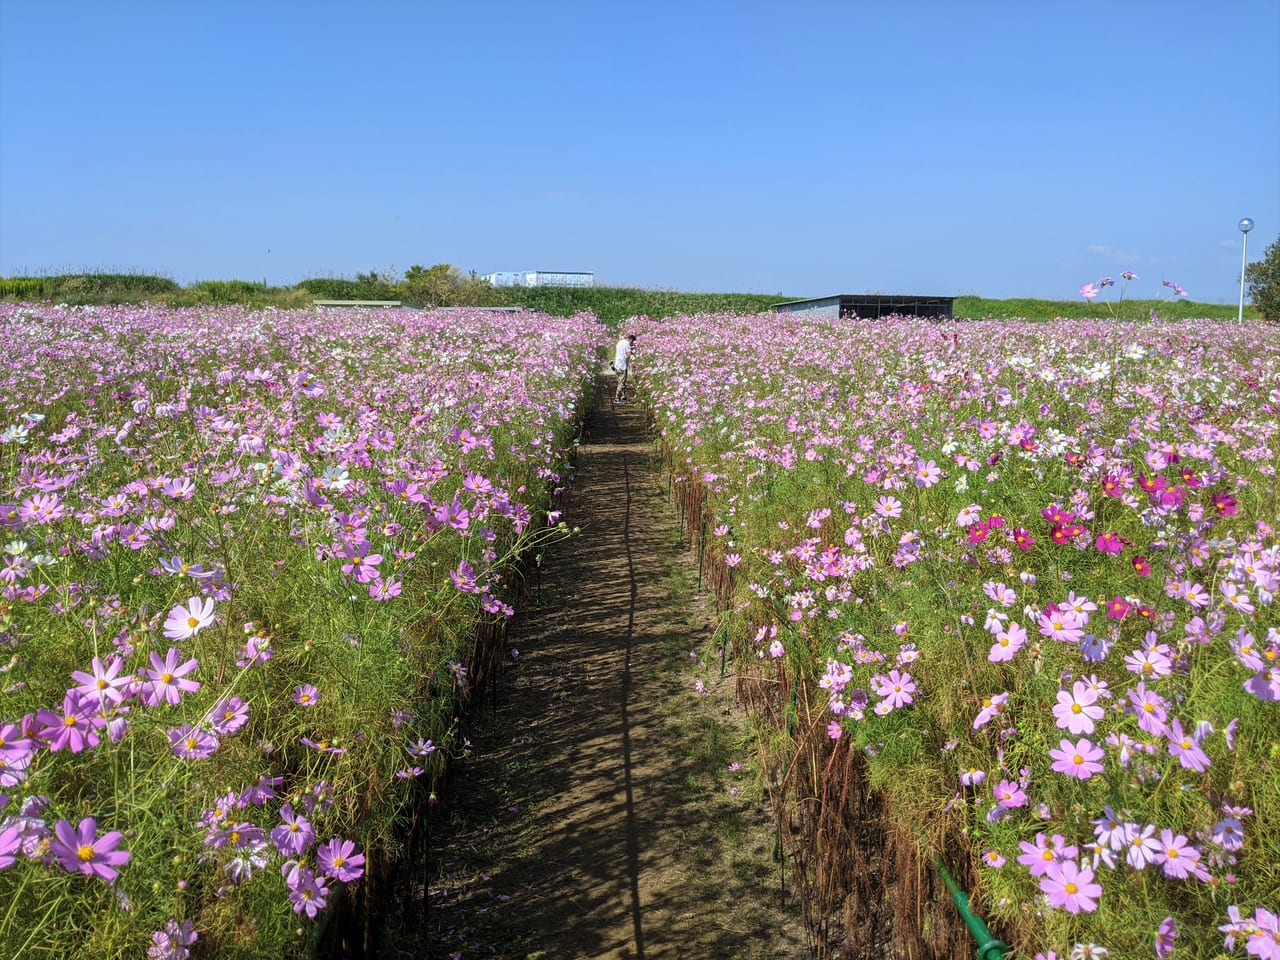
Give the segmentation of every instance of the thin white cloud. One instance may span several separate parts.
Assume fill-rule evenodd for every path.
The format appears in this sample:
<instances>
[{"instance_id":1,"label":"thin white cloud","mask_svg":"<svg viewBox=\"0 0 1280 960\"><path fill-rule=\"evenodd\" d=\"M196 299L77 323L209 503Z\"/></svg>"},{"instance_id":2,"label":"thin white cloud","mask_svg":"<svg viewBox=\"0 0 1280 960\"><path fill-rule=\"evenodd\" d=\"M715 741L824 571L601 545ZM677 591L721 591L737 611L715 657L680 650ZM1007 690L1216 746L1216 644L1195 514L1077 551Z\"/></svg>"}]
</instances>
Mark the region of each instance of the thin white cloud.
<instances>
[{"instance_id":1,"label":"thin white cloud","mask_svg":"<svg viewBox=\"0 0 1280 960\"><path fill-rule=\"evenodd\" d=\"M1103 244L1088 244L1085 249L1088 253L1106 258L1118 265L1131 267L1140 264L1154 265L1160 262L1159 258L1136 252L1119 250L1109 245Z\"/></svg>"}]
</instances>

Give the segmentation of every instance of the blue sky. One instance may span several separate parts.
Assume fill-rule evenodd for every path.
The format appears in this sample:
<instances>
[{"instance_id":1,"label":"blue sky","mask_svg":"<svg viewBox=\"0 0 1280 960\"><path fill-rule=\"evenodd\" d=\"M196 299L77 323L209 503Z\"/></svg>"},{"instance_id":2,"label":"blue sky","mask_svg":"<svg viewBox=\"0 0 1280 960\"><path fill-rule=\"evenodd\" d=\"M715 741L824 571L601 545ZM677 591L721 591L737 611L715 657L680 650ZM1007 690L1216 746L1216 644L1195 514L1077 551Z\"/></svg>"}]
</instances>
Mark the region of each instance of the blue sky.
<instances>
[{"instance_id":1,"label":"blue sky","mask_svg":"<svg viewBox=\"0 0 1280 960\"><path fill-rule=\"evenodd\" d=\"M465 270L593 270L600 282L687 290L779 292L794 296L871 292L1075 299L1081 283L1129 269L1141 274L1128 295L1157 296L1162 276L1181 283L1195 300L1236 302L1241 252L1238 218L1251 216L1250 260L1280 235L1280 5L1270 0L1083 2L480 2L476 3L0 0L0 275L98 268L158 272L180 280L243 278L280 282L449 261Z\"/></svg>"}]
</instances>

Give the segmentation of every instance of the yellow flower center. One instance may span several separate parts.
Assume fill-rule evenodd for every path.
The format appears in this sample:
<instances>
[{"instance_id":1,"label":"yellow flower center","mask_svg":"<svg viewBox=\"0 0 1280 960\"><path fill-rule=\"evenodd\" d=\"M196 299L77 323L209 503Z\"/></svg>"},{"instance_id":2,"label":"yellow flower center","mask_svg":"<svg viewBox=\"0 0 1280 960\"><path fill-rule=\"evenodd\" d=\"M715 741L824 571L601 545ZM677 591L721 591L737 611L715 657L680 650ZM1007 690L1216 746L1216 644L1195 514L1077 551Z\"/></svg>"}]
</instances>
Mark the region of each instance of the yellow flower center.
<instances>
[{"instance_id":1,"label":"yellow flower center","mask_svg":"<svg viewBox=\"0 0 1280 960\"><path fill-rule=\"evenodd\" d=\"M87 863L93 860L95 852L92 846L87 844L83 844L77 848L77 856L80 861Z\"/></svg>"},{"instance_id":2,"label":"yellow flower center","mask_svg":"<svg viewBox=\"0 0 1280 960\"><path fill-rule=\"evenodd\" d=\"M1077 885L1073 882L1067 882L1064 887L1065 892L1072 895L1076 894L1078 891Z\"/></svg>"},{"instance_id":3,"label":"yellow flower center","mask_svg":"<svg viewBox=\"0 0 1280 960\"><path fill-rule=\"evenodd\" d=\"M187 621L187 625L189 629L194 629L198 626L199 622L197 618L193 617L188 617Z\"/></svg>"}]
</instances>

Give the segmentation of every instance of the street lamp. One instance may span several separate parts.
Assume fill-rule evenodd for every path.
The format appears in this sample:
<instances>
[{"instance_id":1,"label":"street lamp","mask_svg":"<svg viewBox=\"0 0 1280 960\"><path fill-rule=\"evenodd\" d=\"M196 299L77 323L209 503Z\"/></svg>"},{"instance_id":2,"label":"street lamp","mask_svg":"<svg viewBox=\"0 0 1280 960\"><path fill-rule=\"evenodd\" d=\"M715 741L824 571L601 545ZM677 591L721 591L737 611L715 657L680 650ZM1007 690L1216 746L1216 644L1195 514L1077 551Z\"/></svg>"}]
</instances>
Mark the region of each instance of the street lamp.
<instances>
[{"instance_id":1,"label":"street lamp","mask_svg":"<svg viewBox=\"0 0 1280 960\"><path fill-rule=\"evenodd\" d=\"M1245 275L1247 260L1247 234L1254 228L1254 221L1247 217L1241 219L1238 223L1238 228L1243 234L1242 266L1240 277L1240 287L1238 317L1238 322L1242 322L1245 287Z\"/></svg>"}]
</instances>

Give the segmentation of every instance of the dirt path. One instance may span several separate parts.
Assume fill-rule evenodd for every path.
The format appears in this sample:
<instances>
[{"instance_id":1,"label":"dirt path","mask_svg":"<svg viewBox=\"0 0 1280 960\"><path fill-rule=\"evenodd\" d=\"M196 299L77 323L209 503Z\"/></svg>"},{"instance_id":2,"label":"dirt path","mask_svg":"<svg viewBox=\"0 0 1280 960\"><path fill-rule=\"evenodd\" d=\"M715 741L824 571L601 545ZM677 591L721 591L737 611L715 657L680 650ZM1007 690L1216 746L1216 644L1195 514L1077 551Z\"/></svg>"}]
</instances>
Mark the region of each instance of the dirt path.
<instances>
[{"instance_id":1,"label":"dirt path","mask_svg":"<svg viewBox=\"0 0 1280 960\"><path fill-rule=\"evenodd\" d=\"M579 448L577 481L564 518L582 533L551 550L543 564L539 599L519 614L510 640L512 662L499 686L495 711L471 730L475 754L454 781L448 825L434 829L425 957L652 960L664 958L801 958L809 956L794 911L782 907L778 866L770 860L774 830L748 774L730 769L734 761L746 761L742 721L730 710L726 691L696 696L691 650L704 650L712 620L704 600L694 595L688 554L679 548L679 530L653 466L639 406L611 406L606 395Z\"/></svg>"}]
</instances>

